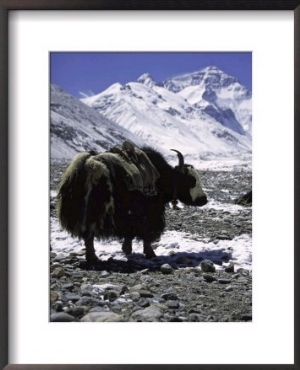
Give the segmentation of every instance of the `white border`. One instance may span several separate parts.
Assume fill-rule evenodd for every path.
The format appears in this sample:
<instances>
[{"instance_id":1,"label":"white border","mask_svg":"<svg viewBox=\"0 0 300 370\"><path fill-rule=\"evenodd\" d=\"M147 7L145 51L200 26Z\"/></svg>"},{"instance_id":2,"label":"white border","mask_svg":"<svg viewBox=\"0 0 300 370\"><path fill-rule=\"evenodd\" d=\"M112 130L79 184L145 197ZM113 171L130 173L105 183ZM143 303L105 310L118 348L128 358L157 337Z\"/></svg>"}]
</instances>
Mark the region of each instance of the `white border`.
<instances>
[{"instance_id":1,"label":"white border","mask_svg":"<svg viewBox=\"0 0 300 370\"><path fill-rule=\"evenodd\" d=\"M246 363L274 364L293 363L293 115L293 12L202 12L198 11L174 12L88 12L12 11L9 17L9 60L10 194L10 237L9 256L10 326L9 363L113 363L118 364L141 363L210 364ZM253 117L254 155L253 159L254 179L254 290L253 323L176 324L116 323L90 324L86 323L48 323L48 155L49 151L48 134L49 127L48 116L49 51L253 51Z\"/></svg>"}]
</instances>

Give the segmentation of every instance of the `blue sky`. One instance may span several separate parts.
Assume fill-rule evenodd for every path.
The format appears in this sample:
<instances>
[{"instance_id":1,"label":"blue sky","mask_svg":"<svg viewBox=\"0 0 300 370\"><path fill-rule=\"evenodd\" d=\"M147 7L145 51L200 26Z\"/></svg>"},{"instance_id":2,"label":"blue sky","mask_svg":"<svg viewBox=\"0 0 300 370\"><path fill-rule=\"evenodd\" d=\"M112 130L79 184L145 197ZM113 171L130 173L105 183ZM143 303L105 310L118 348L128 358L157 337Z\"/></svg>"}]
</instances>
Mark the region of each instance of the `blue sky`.
<instances>
[{"instance_id":1,"label":"blue sky","mask_svg":"<svg viewBox=\"0 0 300 370\"><path fill-rule=\"evenodd\" d=\"M96 53L92 52L88 53L84 52L54 52L50 54L50 80L65 90L78 98L83 97L82 93L89 95L96 94L104 90L117 81L124 84L135 80L144 73L150 73L154 80L158 82L177 75L197 71L210 65L216 66L228 74L237 78L243 85L252 90L252 52L220 52L216 53L204 52L183 53L179 52L102 52Z\"/></svg>"}]
</instances>

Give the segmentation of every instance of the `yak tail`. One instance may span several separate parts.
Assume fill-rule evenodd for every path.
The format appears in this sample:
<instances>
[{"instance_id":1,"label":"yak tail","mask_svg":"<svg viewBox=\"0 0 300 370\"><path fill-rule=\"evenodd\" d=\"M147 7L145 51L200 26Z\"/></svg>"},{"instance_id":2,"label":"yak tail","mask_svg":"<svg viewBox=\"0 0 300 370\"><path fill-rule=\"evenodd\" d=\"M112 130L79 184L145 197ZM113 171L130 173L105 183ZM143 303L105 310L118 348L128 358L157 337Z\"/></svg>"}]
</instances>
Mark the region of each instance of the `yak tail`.
<instances>
[{"instance_id":1,"label":"yak tail","mask_svg":"<svg viewBox=\"0 0 300 370\"><path fill-rule=\"evenodd\" d=\"M66 170L58 187L58 192L57 213L61 226L68 231L74 236L81 236L82 223L84 206L86 174L85 165L86 161L91 155L88 153L80 153L75 157Z\"/></svg>"},{"instance_id":2,"label":"yak tail","mask_svg":"<svg viewBox=\"0 0 300 370\"><path fill-rule=\"evenodd\" d=\"M62 227L72 234L72 236L76 236L80 238L85 237L92 233L96 236L101 236L107 225L113 225L113 215L114 211L112 194L112 190L110 185L108 169L104 164L89 153L84 152L77 155L66 170L58 187L58 194L57 211L59 220Z\"/></svg>"}]
</instances>

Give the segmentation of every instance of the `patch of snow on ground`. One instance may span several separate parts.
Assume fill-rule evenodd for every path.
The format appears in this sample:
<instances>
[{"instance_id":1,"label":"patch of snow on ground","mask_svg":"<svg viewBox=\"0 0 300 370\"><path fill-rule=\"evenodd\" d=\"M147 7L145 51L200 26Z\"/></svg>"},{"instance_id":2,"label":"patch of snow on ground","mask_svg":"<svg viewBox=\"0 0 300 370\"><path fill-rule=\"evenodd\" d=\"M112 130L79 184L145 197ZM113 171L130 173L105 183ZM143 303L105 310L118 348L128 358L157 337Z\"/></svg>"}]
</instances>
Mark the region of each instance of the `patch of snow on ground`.
<instances>
[{"instance_id":1,"label":"patch of snow on ground","mask_svg":"<svg viewBox=\"0 0 300 370\"><path fill-rule=\"evenodd\" d=\"M245 207L242 206L237 204L233 204L220 202L212 199L205 205L205 208L216 210L220 210L224 212L229 212L232 214L238 214L243 211Z\"/></svg>"},{"instance_id":2,"label":"patch of snow on ground","mask_svg":"<svg viewBox=\"0 0 300 370\"><path fill-rule=\"evenodd\" d=\"M231 240L216 240L213 242L208 242L197 236L178 231L166 231L161 237L159 242L153 243L156 255L159 257L168 257L176 259L178 257L188 258L190 256L197 259L210 259L222 262L223 257L227 258L235 264L236 268L242 267L248 269L252 269L252 240L251 236L246 234L238 236ZM51 241L52 251L61 255L73 252L78 252L84 250L84 241L73 238L65 231L61 230L59 223L55 220L51 221ZM126 261L127 259L121 249L121 242L116 240L104 242L95 240L95 245L96 255L103 261L108 260L111 256L115 259ZM142 242L135 240L133 242L133 254L143 254L143 249ZM216 267L220 268L217 263Z\"/></svg>"}]
</instances>

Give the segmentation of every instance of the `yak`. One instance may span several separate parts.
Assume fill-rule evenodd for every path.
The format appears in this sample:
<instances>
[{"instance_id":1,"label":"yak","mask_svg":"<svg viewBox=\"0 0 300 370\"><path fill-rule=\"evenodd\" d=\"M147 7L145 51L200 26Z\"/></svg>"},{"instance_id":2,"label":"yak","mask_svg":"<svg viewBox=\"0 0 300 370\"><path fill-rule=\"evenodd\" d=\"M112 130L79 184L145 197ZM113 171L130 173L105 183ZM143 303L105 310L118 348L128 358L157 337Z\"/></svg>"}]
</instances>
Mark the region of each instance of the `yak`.
<instances>
[{"instance_id":1,"label":"yak","mask_svg":"<svg viewBox=\"0 0 300 370\"><path fill-rule=\"evenodd\" d=\"M160 237L165 227L165 205L176 199L187 205L196 206L204 206L207 202L207 198L201 186L200 177L192 165L185 164L183 154L175 149L170 149L177 153L179 164L173 168L159 152L149 147L138 148L126 140L121 148L116 146L109 151L100 153L92 152L82 152L76 155L63 175L58 190L57 212L61 226L73 236L84 240L86 251L86 262L89 269L96 269L100 259L95 255L94 238L102 240L116 238L122 240L122 250L127 255L132 253L132 242L134 238L143 241L143 251L147 258L152 258L156 256L152 248L151 243Z\"/></svg>"}]
</instances>

